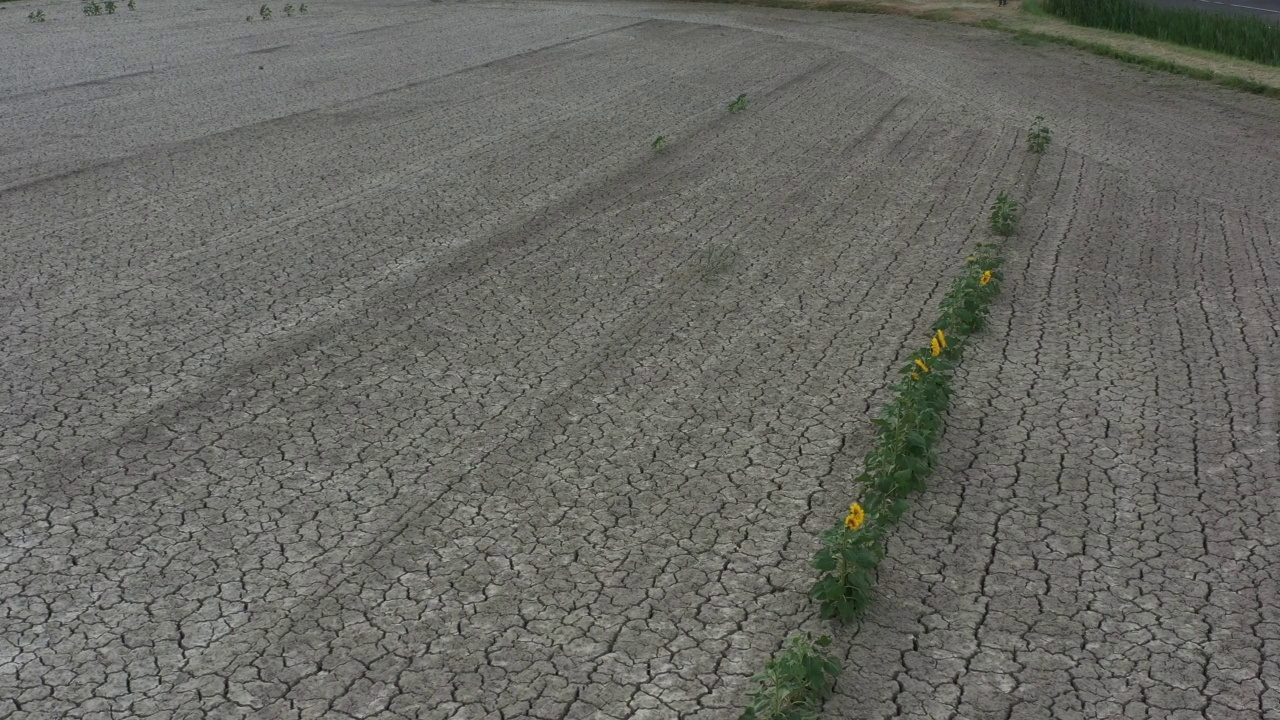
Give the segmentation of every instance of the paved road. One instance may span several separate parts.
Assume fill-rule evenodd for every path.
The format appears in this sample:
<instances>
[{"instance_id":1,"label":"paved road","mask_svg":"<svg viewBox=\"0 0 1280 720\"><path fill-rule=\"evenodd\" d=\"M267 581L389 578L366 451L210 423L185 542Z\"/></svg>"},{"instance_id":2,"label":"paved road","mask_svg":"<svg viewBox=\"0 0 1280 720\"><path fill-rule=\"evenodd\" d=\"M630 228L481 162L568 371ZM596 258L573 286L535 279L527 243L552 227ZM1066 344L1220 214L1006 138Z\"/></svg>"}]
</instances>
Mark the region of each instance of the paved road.
<instances>
[{"instance_id":1,"label":"paved road","mask_svg":"<svg viewBox=\"0 0 1280 720\"><path fill-rule=\"evenodd\" d=\"M988 332L967 358L939 475L896 532L877 601L863 625L834 631L847 670L826 713L831 718L1280 718L1280 459L1277 438L1280 361L1280 150L1275 103L979 30L891 18L641 3L315 3L309 16L250 23L227 11L154 0L135 13L83 19L74 4L49 5L50 23L0 27L0 376L5 377L0 446L0 718L733 718L749 677L796 627L828 631L804 596L815 537L846 505L874 411L902 348L923 338L948 276L983 233L984 209L1002 188L1022 199L1027 219L1009 246L1009 283ZM1033 116L1047 116L1056 141L1038 162L1021 149ZM739 261L709 281L698 271L700 254L728 243ZM744 91L749 111L730 117L724 106ZM672 138L665 154L648 149L657 133Z\"/></svg>"}]
</instances>

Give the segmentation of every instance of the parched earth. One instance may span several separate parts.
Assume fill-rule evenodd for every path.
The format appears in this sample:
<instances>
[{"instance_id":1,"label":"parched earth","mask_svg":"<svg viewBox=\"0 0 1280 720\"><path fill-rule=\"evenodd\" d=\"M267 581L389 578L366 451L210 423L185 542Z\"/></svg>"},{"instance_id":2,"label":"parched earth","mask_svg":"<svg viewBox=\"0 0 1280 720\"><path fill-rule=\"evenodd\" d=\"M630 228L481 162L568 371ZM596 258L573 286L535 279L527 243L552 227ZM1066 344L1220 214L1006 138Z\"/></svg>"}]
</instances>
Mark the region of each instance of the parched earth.
<instances>
[{"instance_id":1,"label":"parched earth","mask_svg":"<svg viewBox=\"0 0 1280 720\"><path fill-rule=\"evenodd\" d=\"M86 19L73 2L46 4L47 24L28 24L29 1L0 5L0 410L0 718L733 718L748 681L792 631L831 632L846 669L823 715L832 718L1280 718L1280 104L974 29L898 19L697 5L602 2L312 2L308 15L246 23L255 7L141 0L138 11ZM984 233L985 210L1001 189L1023 201L1024 221L1007 246L1007 288L961 370L938 475L896 530L867 619L843 629L819 621L806 595L816 534L838 518L898 361L924 338L948 278ZM1056 132L1043 158L1025 153L1023 132L1037 114ZM729 247L737 259L718 273L704 274L706 253ZM726 103L745 91L749 109L729 115Z\"/></svg>"}]
</instances>

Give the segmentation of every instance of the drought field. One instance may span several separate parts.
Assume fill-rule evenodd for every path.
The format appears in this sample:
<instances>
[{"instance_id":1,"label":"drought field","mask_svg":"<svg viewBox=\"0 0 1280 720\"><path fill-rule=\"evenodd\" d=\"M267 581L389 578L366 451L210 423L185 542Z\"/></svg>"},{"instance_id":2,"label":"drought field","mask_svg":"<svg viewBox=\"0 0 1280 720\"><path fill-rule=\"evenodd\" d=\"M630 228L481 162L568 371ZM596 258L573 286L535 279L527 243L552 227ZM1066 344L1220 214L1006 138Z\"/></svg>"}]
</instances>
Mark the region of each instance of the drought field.
<instances>
[{"instance_id":1,"label":"drought field","mask_svg":"<svg viewBox=\"0 0 1280 720\"><path fill-rule=\"evenodd\" d=\"M311 2L307 11L149 0L90 15L75 3L18 1L0 9L0 718L732 718L744 708L751 678L795 631L829 635L841 672L824 718L1260 718L1280 711L1280 250L1280 103L974 29L897 18L642 2ZM821 534L844 517L899 368L931 336L940 305L977 243L996 239L1004 258L1002 291L956 372L936 469L888 535L870 604L856 624L824 620L809 593ZM1052 129L1039 153L1027 151L1032 126Z\"/></svg>"}]
</instances>

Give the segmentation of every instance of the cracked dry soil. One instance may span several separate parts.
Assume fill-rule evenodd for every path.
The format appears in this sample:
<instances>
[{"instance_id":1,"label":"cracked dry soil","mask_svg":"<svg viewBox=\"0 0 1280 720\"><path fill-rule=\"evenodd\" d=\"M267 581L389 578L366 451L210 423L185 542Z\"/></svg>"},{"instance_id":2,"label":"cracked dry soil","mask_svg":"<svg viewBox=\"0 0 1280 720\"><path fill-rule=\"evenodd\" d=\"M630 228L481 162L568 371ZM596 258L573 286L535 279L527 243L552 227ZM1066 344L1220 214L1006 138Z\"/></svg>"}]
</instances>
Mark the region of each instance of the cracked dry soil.
<instances>
[{"instance_id":1,"label":"cracked dry soil","mask_svg":"<svg viewBox=\"0 0 1280 720\"><path fill-rule=\"evenodd\" d=\"M0 442L0 718L731 718L748 680L793 629L823 630L805 596L815 535L839 514L901 348L924 337L948 278L983 232L994 193L1010 188L1026 205L1021 230L1007 245L1007 290L961 371L939 473L897 530L866 622L834 633L846 670L824 715L834 718L1280 718L1280 459L1277 448L1280 155L1276 103L973 29L894 19L690 5L595 2L313 3L309 16L245 24L243 10L156 0L107 18L76 17L74 4L49 5L50 23L27 27L20 2L0 19L0 215L4 400ZM713 283L699 277L696 258L712 244L733 246L738 260ZM1046 115L1056 138L1043 159L1026 155L1022 133L1033 116ZM724 105L744 91L752 105L731 117ZM648 150L656 134L672 139L664 154Z\"/></svg>"}]
</instances>

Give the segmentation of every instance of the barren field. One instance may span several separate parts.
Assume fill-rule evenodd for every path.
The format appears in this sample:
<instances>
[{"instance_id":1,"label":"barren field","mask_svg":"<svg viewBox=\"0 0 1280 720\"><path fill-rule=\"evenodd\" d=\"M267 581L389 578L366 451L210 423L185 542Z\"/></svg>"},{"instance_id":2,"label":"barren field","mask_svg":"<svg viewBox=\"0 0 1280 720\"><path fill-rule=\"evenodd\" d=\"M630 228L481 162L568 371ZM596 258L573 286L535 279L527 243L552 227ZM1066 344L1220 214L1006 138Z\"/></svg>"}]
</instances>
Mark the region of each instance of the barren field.
<instances>
[{"instance_id":1,"label":"barren field","mask_svg":"<svg viewBox=\"0 0 1280 720\"><path fill-rule=\"evenodd\" d=\"M641 2L312 2L308 15L245 22L257 6L141 0L137 11L91 18L64 1L4 3L0 23L0 718L732 718L742 708L747 681L797 628L832 634L844 669L825 718L1277 720L1280 710L1280 104L986 31L896 18ZM834 628L806 597L817 535L840 516L904 348L926 336L948 278L985 234L986 209L1002 189L1021 200L1024 220L1006 246L1006 288L960 369L938 473L894 531L873 605L859 625ZM1027 154L1024 133L1038 114L1056 133L1046 155ZM705 253L721 247L737 254L729 266L706 274ZM743 92L747 111L725 110Z\"/></svg>"}]
</instances>

